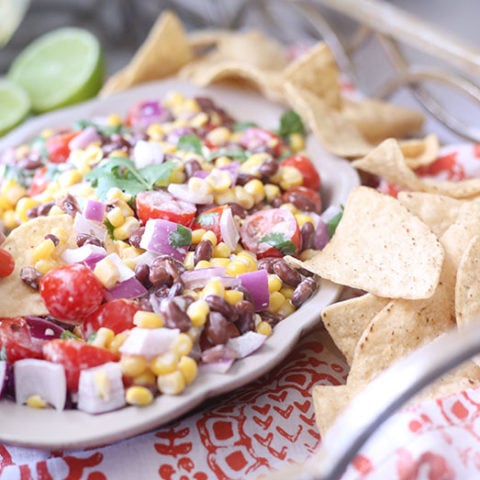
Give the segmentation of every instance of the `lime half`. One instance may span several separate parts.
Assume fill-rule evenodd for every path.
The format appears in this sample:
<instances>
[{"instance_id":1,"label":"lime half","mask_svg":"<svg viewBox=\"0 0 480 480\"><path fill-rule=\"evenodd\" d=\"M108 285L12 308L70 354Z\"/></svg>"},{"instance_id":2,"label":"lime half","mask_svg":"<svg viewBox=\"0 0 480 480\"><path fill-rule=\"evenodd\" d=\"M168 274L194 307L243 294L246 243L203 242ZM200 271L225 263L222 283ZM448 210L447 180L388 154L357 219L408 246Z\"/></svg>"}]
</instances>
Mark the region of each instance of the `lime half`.
<instances>
[{"instance_id":1,"label":"lime half","mask_svg":"<svg viewBox=\"0 0 480 480\"><path fill-rule=\"evenodd\" d=\"M23 87L29 94L34 112L40 113L83 101L96 95L102 85L104 69L102 51L99 43L95 36L86 30L71 27L59 29L41 36L24 49L14 61L8 73L8 78Z\"/></svg>"},{"instance_id":2,"label":"lime half","mask_svg":"<svg viewBox=\"0 0 480 480\"><path fill-rule=\"evenodd\" d=\"M17 85L7 80L0 80L0 136L5 134L23 121L29 114L31 107L30 99L25 91Z\"/></svg>"}]
</instances>

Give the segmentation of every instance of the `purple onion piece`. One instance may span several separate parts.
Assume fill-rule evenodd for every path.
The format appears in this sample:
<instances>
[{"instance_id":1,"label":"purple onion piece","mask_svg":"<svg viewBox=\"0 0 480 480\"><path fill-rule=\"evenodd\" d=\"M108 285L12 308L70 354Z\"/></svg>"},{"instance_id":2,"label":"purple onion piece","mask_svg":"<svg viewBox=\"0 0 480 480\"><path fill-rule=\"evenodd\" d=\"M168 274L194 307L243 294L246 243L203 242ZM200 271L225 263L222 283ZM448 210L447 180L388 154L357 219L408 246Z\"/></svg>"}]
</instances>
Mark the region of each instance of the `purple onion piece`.
<instances>
[{"instance_id":1,"label":"purple onion piece","mask_svg":"<svg viewBox=\"0 0 480 480\"><path fill-rule=\"evenodd\" d=\"M136 277L132 277L120 283L110 289L105 291L105 297L107 301L122 298L132 299L137 298L144 296L147 292L147 290Z\"/></svg>"},{"instance_id":2,"label":"purple onion piece","mask_svg":"<svg viewBox=\"0 0 480 480\"><path fill-rule=\"evenodd\" d=\"M84 212L84 216L89 220L99 222L103 222L106 207L104 203L100 201L96 200L89 199L86 204Z\"/></svg>"},{"instance_id":3,"label":"purple onion piece","mask_svg":"<svg viewBox=\"0 0 480 480\"><path fill-rule=\"evenodd\" d=\"M96 130L93 126L89 126L82 131L69 142L69 146L70 150L85 149L89 145L94 142L98 141L100 138Z\"/></svg>"},{"instance_id":4,"label":"purple onion piece","mask_svg":"<svg viewBox=\"0 0 480 480\"><path fill-rule=\"evenodd\" d=\"M49 320L40 317L30 316L26 316L25 319L28 325L32 337L42 340L49 340L60 337L64 331L64 328L57 324Z\"/></svg>"},{"instance_id":5,"label":"purple onion piece","mask_svg":"<svg viewBox=\"0 0 480 480\"><path fill-rule=\"evenodd\" d=\"M268 286L268 273L264 268L259 270L238 275L241 285L249 291L254 301L255 309L257 311L266 309L269 305L269 300L270 296Z\"/></svg>"},{"instance_id":6,"label":"purple onion piece","mask_svg":"<svg viewBox=\"0 0 480 480\"><path fill-rule=\"evenodd\" d=\"M328 226L323 220L319 219L317 226L315 230L314 239L314 248L318 250L322 250L329 241L330 239L328 231Z\"/></svg>"}]
</instances>

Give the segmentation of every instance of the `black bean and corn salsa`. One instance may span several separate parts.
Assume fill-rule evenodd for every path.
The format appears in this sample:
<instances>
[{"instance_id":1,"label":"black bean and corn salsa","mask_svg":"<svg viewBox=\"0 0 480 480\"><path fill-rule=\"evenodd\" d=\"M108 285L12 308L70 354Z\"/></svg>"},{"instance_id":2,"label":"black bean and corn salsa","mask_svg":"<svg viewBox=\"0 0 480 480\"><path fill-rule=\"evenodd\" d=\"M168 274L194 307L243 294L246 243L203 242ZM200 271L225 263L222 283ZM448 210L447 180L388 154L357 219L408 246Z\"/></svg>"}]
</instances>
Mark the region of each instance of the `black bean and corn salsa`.
<instances>
[{"instance_id":1,"label":"black bean and corn salsa","mask_svg":"<svg viewBox=\"0 0 480 480\"><path fill-rule=\"evenodd\" d=\"M31 263L20 268L21 281L37 294L47 314L0 319L0 395L35 408L76 408L94 414L129 405L148 405L160 394L179 395L202 371L225 372L236 361L258 350L277 324L307 301L319 287L311 274L290 267L282 257L288 255L304 258L326 245L342 213L339 207L322 208L320 175L304 152L305 130L296 112L285 112L274 132L252 123L238 122L209 98L192 98L173 91L162 100L142 101L132 107L124 119L115 114L40 133L31 142L0 152L0 223L6 247L0 249L0 287L13 273L17 259L6 248L10 232L49 220L52 227L31 250Z\"/></svg>"}]
</instances>

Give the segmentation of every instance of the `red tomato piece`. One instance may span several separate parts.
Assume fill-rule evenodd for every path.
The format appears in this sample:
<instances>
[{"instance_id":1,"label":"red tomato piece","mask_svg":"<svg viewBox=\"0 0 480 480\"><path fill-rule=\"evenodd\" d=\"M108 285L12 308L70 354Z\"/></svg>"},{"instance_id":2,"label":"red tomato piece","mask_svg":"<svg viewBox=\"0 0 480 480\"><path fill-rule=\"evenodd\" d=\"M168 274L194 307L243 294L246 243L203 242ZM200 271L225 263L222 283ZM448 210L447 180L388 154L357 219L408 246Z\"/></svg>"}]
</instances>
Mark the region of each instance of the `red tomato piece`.
<instances>
[{"instance_id":1,"label":"red tomato piece","mask_svg":"<svg viewBox=\"0 0 480 480\"><path fill-rule=\"evenodd\" d=\"M240 138L239 143L242 147L252 152L269 151L277 158L281 153L284 145L282 138L277 135L267 130L257 127L249 127L244 130Z\"/></svg>"},{"instance_id":2,"label":"red tomato piece","mask_svg":"<svg viewBox=\"0 0 480 480\"><path fill-rule=\"evenodd\" d=\"M271 256L278 257L285 255L295 255L300 251L301 243L301 236L297 221L292 213L286 209L278 208L277 209L261 210L248 217L243 223L240 234L243 245L246 249L251 251L256 254L258 258L262 258Z\"/></svg>"},{"instance_id":3,"label":"red tomato piece","mask_svg":"<svg viewBox=\"0 0 480 480\"><path fill-rule=\"evenodd\" d=\"M322 202L319 192L306 187L300 186L298 187L294 187L288 190L283 193L281 198L284 203L291 203L295 205L298 209L306 211L312 211L320 214L322 210Z\"/></svg>"},{"instance_id":4,"label":"red tomato piece","mask_svg":"<svg viewBox=\"0 0 480 480\"><path fill-rule=\"evenodd\" d=\"M64 366L67 383L67 390L73 392L78 391L79 378L81 370L87 369L113 361L118 361L119 357L118 355L104 348L99 347L74 339L55 339L46 342L43 347L43 354L45 359Z\"/></svg>"},{"instance_id":5,"label":"red tomato piece","mask_svg":"<svg viewBox=\"0 0 480 480\"><path fill-rule=\"evenodd\" d=\"M144 224L150 219L164 219L190 227L194 220L196 212L196 206L192 203L176 199L169 192L160 190L148 191L140 192L136 198L136 209L137 215Z\"/></svg>"},{"instance_id":6,"label":"red tomato piece","mask_svg":"<svg viewBox=\"0 0 480 480\"><path fill-rule=\"evenodd\" d=\"M92 333L96 331L101 327L105 327L111 329L116 334L123 332L123 331L134 327L133 318L136 312L140 309L137 303L131 300L123 299L115 299L103 304L83 321L81 329L86 339Z\"/></svg>"},{"instance_id":7,"label":"red tomato piece","mask_svg":"<svg viewBox=\"0 0 480 480\"><path fill-rule=\"evenodd\" d=\"M48 158L49 162L58 164L63 163L69 158L70 152L69 142L81 132L76 131L71 132L55 134L47 138L45 145L48 154Z\"/></svg>"},{"instance_id":8,"label":"red tomato piece","mask_svg":"<svg viewBox=\"0 0 480 480\"><path fill-rule=\"evenodd\" d=\"M295 155L285 159L280 162L280 166L289 166L294 167L299 170L302 175L303 179L303 186L311 189L316 191L320 191L321 184L321 180L320 176L311 160L307 157L303 155Z\"/></svg>"},{"instance_id":9,"label":"red tomato piece","mask_svg":"<svg viewBox=\"0 0 480 480\"><path fill-rule=\"evenodd\" d=\"M41 296L50 314L56 318L66 322L80 323L100 306L104 296L104 287L90 269L82 264L72 264L59 267L49 271L40 279L39 290Z\"/></svg>"},{"instance_id":10,"label":"red tomato piece","mask_svg":"<svg viewBox=\"0 0 480 480\"><path fill-rule=\"evenodd\" d=\"M28 196L34 196L39 194L43 192L46 188L50 180L47 177L47 167L44 166L38 169L35 173L32 179L32 182L28 191Z\"/></svg>"},{"instance_id":11,"label":"red tomato piece","mask_svg":"<svg viewBox=\"0 0 480 480\"><path fill-rule=\"evenodd\" d=\"M42 348L45 341L40 339L33 338L26 320L22 318L2 318L0 321L0 349L4 349L7 361L13 363L20 359L31 358L43 358Z\"/></svg>"},{"instance_id":12,"label":"red tomato piece","mask_svg":"<svg viewBox=\"0 0 480 480\"><path fill-rule=\"evenodd\" d=\"M208 209L199 214L195 220L194 224L192 225L192 229L202 229L209 230L215 233L218 241L219 242L223 240L221 233L220 222L221 217L224 211L227 206L223 205Z\"/></svg>"},{"instance_id":13,"label":"red tomato piece","mask_svg":"<svg viewBox=\"0 0 480 480\"><path fill-rule=\"evenodd\" d=\"M13 257L7 250L0 248L0 278L9 276L14 270L15 266L15 261Z\"/></svg>"}]
</instances>

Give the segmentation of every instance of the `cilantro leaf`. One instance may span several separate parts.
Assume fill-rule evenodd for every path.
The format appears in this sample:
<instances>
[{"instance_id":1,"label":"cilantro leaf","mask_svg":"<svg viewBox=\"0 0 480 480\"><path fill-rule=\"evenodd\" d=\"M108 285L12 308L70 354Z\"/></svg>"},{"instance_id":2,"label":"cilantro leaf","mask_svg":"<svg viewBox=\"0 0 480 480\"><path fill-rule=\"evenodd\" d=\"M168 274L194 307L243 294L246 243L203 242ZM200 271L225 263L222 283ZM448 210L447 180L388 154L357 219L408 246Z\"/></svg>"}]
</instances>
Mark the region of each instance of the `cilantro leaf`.
<instances>
[{"instance_id":1,"label":"cilantro leaf","mask_svg":"<svg viewBox=\"0 0 480 480\"><path fill-rule=\"evenodd\" d=\"M202 140L197 136L193 134L189 134L181 137L180 138L177 143L177 150L181 150L188 151L195 153L202 156Z\"/></svg>"},{"instance_id":2,"label":"cilantro leaf","mask_svg":"<svg viewBox=\"0 0 480 480\"><path fill-rule=\"evenodd\" d=\"M291 110L284 113L281 117L280 121L280 125L278 133L281 137L285 138L292 134L296 133L304 135L307 132L300 117L295 111Z\"/></svg>"},{"instance_id":3,"label":"cilantro leaf","mask_svg":"<svg viewBox=\"0 0 480 480\"><path fill-rule=\"evenodd\" d=\"M60 338L63 339L71 339L80 340L79 337L72 332L68 330L64 330L61 334Z\"/></svg>"},{"instance_id":4,"label":"cilantro leaf","mask_svg":"<svg viewBox=\"0 0 480 480\"><path fill-rule=\"evenodd\" d=\"M238 132L246 130L248 128L253 127L257 127L257 124L253 122L247 121L245 122L238 122L233 125L233 131Z\"/></svg>"},{"instance_id":5,"label":"cilantro leaf","mask_svg":"<svg viewBox=\"0 0 480 480\"><path fill-rule=\"evenodd\" d=\"M151 165L146 166L139 170L143 177L150 185L160 187L167 186L172 175L174 169L176 165L174 161L170 161L159 164Z\"/></svg>"},{"instance_id":6,"label":"cilantro leaf","mask_svg":"<svg viewBox=\"0 0 480 480\"><path fill-rule=\"evenodd\" d=\"M210 212L208 213L204 213L199 216L197 220L197 221L202 227L206 227L214 225L217 221L219 214L218 212Z\"/></svg>"},{"instance_id":7,"label":"cilantro leaf","mask_svg":"<svg viewBox=\"0 0 480 480\"><path fill-rule=\"evenodd\" d=\"M343 215L343 207L342 210L333 217L327 222L328 233L330 238L332 238L341 219Z\"/></svg>"},{"instance_id":8,"label":"cilantro leaf","mask_svg":"<svg viewBox=\"0 0 480 480\"><path fill-rule=\"evenodd\" d=\"M292 241L287 239L284 234L279 232L274 232L276 233L271 233L266 235L260 239L260 242L268 243L269 244L278 250L284 255L293 255L296 253L297 249L296 245Z\"/></svg>"},{"instance_id":9,"label":"cilantro leaf","mask_svg":"<svg viewBox=\"0 0 480 480\"><path fill-rule=\"evenodd\" d=\"M0 361L6 361L7 359L7 350L5 346L3 346L0 350Z\"/></svg>"},{"instance_id":10,"label":"cilantro leaf","mask_svg":"<svg viewBox=\"0 0 480 480\"><path fill-rule=\"evenodd\" d=\"M107 230L107 233L110 239L114 240L115 239L114 234L114 230L115 228L108 218L105 218L104 222L103 222Z\"/></svg>"},{"instance_id":11,"label":"cilantro leaf","mask_svg":"<svg viewBox=\"0 0 480 480\"><path fill-rule=\"evenodd\" d=\"M73 130L82 130L90 126L95 128L98 134L109 137L113 134L122 134L130 133L130 129L121 124L117 125L101 125L94 122L90 120L81 120L76 122L73 126Z\"/></svg>"},{"instance_id":12,"label":"cilantro leaf","mask_svg":"<svg viewBox=\"0 0 480 480\"><path fill-rule=\"evenodd\" d=\"M170 232L169 237L169 242L172 247L177 248L186 246L190 246L192 241L192 235L191 230L181 225L177 225L177 230Z\"/></svg>"},{"instance_id":13,"label":"cilantro leaf","mask_svg":"<svg viewBox=\"0 0 480 480\"><path fill-rule=\"evenodd\" d=\"M87 338L87 343L91 344L92 343L95 341L97 335L97 331L94 331L90 333Z\"/></svg>"}]
</instances>

